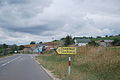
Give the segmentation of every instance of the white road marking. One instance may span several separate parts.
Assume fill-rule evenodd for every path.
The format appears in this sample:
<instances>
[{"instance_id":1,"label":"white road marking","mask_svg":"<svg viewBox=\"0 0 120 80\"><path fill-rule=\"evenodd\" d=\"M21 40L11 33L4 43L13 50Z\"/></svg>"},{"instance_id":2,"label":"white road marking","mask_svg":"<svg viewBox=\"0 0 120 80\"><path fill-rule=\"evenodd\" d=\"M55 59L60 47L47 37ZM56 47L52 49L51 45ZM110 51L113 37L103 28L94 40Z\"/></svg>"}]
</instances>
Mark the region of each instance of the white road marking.
<instances>
[{"instance_id":1,"label":"white road marking","mask_svg":"<svg viewBox=\"0 0 120 80\"><path fill-rule=\"evenodd\" d=\"M1 65L0 67L2 67L18 59L23 56L19 56L19 57L13 59Z\"/></svg>"}]
</instances>

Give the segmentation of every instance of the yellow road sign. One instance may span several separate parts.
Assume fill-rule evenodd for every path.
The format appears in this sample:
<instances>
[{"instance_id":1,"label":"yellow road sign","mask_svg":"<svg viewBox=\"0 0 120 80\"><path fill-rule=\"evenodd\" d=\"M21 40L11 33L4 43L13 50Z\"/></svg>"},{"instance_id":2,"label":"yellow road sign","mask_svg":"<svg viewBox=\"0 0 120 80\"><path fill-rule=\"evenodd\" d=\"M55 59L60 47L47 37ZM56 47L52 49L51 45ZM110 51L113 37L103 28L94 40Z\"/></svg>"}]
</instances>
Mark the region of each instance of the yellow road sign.
<instances>
[{"instance_id":1,"label":"yellow road sign","mask_svg":"<svg viewBox=\"0 0 120 80\"><path fill-rule=\"evenodd\" d=\"M76 54L76 47L58 47L57 49L57 53L60 54Z\"/></svg>"}]
</instances>

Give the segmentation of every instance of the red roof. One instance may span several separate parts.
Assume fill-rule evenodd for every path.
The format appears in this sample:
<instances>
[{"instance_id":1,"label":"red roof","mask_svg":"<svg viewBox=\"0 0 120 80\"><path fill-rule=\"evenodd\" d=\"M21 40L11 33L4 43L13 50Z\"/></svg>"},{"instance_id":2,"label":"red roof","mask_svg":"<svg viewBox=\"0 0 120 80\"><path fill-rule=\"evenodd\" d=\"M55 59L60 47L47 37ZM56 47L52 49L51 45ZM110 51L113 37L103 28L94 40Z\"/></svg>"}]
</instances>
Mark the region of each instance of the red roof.
<instances>
[{"instance_id":1,"label":"red roof","mask_svg":"<svg viewBox=\"0 0 120 80\"><path fill-rule=\"evenodd\" d=\"M26 48L35 48L36 46L36 44L33 44L29 45L22 45Z\"/></svg>"}]
</instances>

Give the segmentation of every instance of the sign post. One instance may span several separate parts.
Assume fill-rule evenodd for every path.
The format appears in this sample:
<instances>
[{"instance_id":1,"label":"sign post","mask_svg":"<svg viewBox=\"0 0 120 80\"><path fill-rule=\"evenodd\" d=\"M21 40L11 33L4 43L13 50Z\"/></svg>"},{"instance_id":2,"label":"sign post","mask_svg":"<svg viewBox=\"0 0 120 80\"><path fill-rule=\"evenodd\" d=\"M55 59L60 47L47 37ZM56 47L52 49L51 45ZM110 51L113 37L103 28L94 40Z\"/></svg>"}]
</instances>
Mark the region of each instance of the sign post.
<instances>
[{"instance_id":1,"label":"sign post","mask_svg":"<svg viewBox=\"0 0 120 80\"><path fill-rule=\"evenodd\" d=\"M60 54L76 54L76 47L58 47L57 49L57 53Z\"/></svg>"},{"instance_id":2,"label":"sign post","mask_svg":"<svg viewBox=\"0 0 120 80\"><path fill-rule=\"evenodd\" d=\"M58 47L56 51L57 51L58 54L73 54L71 55L76 54L76 47ZM71 71L71 57L69 57L68 62L68 75L70 75Z\"/></svg>"},{"instance_id":3,"label":"sign post","mask_svg":"<svg viewBox=\"0 0 120 80\"><path fill-rule=\"evenodd\" d=\"M70 75L71 71L71 57L69 57L68 66L68 75Z\"/></svg>"}]
</instances>

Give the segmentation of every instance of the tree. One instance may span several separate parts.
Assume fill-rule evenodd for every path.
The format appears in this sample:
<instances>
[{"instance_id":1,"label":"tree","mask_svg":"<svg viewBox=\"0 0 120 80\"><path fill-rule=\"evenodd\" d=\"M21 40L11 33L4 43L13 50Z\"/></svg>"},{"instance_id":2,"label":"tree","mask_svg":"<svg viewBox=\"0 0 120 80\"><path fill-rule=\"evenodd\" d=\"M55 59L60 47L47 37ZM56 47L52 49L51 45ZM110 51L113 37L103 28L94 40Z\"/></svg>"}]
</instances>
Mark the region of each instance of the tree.
<instances>
[{"instance_id":1,"label":"tree","mask_svg":"<svg viewBox=\"0 0 120 80\"><path fill-rule=\"evenodd\" d=\"M105 35L105 37L108 37L108 35Z\"/></svg>"},{"instance_id":2,"label":"tree","mask_svg":"<svg viewBox=\"0 0 120 80\"><path fill-rule=\"evenodd\" d=\"M36 44L36 42L35 41L31 41L30 44Z\"/></svg>"},{"instance_id":3,"label":"tree","mask_svg":"<svg viewBox=\"0 0 120 80\"><path fill-rule=\"evenodd\" d=\"M97 38L103 38L101 36L97 36Z\"/></svg>"},{"instance_id":4,"label":"tree","mask_svg":"<svg viewBox=\"0 0 120 80\"><path fill-rule=\"evenodd\" d=\"M69 45L74 44L74 40L71 36L67 35L64 39L63 37L64 41L64 46L68 46Z\"/></svg>"},{"instance_id":5,"label":"tree","mask_svg":"<svg viewBox=\"0 0 120 80\"><path fill-rule=\"evenodd\" d=\"M22 45L20 45L19 48L19 50L23 50L25 47Z\"/></svg>"},{"instance_id":6,"label":"tree","mask_svg":"<svg viewBox=\"0 0 120 80\"><path fill-rule=\"evenodd\" d=\"M65 40L65 38L61 38L60 40Z\"/></svg>"},{"instance_id":7,"label":"tree","mask_svg":"<svg viewBox=\"0 0 120 80\"><path fill-rule=\"evenodd\" d=\"M88 43L88 45L93 46L99 46L99 44L94 41L92 41Z\"/></svg>"},{"instance_id":8,"label":"tree","mask_svg":"<svg viewBox=\"0 0 120 80\"><path fill-rule=\"evenodd\" d=\"M118 39L116 39L112 42L113 46L120 46L120 40Z\"/></svg>"},{"instance_id":9,"label":"tree","mask_svg":"<svg viewBox=\"0 0 120 80\"><path fill-rule=\"evenodd\" d=\"M4 55L8 54L7 47L8 49L8 45L4 44L2 45L2 49L3 55Z\"/></svg>"},{"instance_id":10,"label":"tree","mask_svg":"<svg viewBox=\"0 0 120 80\"><path fill-rule=\"evenodd\" d=\"M89 39L93 39L92 35L90 38L89 36Z\"/></svg>"},{"instance_id":11,"label":"tree","mask_svg":"<svg viewBox=\"0 0 120 80\"><path fill-rule=\"evenodd\" d=\"M51 42L59 42L59 40L54 40Z\"/></svg>"},{"instance_id":12,"label":"tree","mask_svg":"<svg viewBox=\"0 0 120 80\"><path fill-rule=\"evenodd\" d=\"M42 44L44 42L39 42L39 44Z\"/></svg>"},{"instance_id":13,"label":"tree","mask_svg":"<svg viewBox=\"0 0 120 80\"><path fill-rule=\"evenodd\" d=\"M120 36L120 34L117 35Z\"/></svg>"},{"instance_id":14,"label":"tree","mask_svg":"<svg viewBox=\"0 0 120 80\"><path fill-rule=\"evenodd\" d=\"M113 37L113 35L108 36L111 37Z\"/></svg>"},{"instance_id":15,"label":"tree","mask_svg":"<svg viewBox=\"0 0 120 80\"><path fill-rule=\"evenodd\" d=\"M3 43L3 47L4 49L8 48L8 45L4 44Z\"/></svg>"},{"instance_id":16,"label":"tree","mask_svg":"<svg viewBox=\"0 0 120 80\"><path fill-rule=\"evenodd\" d=\"M84 39L88 39L89 38L85 36L81 37Z\"/></svg>"}]
</instances>

